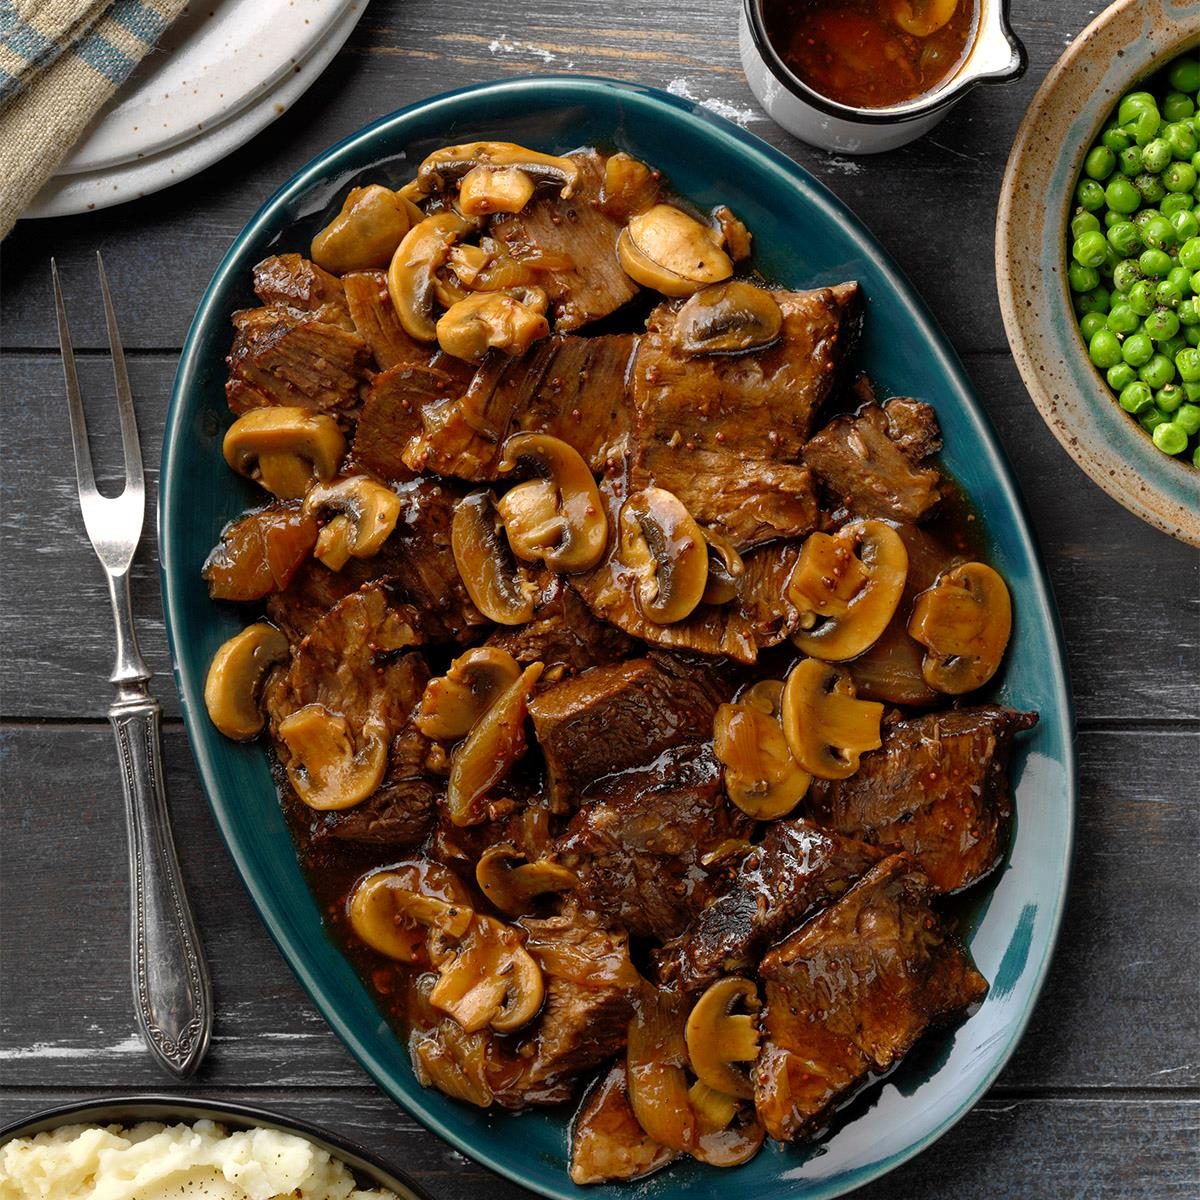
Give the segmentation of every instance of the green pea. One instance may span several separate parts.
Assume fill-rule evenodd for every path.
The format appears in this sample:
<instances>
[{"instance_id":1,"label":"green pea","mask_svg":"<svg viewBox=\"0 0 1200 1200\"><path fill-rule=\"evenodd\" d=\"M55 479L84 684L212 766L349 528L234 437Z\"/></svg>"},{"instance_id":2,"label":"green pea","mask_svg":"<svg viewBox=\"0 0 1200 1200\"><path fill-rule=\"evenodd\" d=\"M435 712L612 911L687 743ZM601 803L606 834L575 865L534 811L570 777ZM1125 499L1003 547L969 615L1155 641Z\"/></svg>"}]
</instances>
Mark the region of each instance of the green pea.
<instances>
[{"instance_id":1,"label":"green pea","mask_svg":"<svg viewBox=\"0 0 1200 1200\"><path fill-rule=\"evenodd\" d=\"M1182 453L1187 447L1188 435L1180 426L1173 422L1159 424L1152 430L1152 439L1156 447L1166 454L1175 455Z\"/></svg>"},{"instance_id":2,"label":"green pea","mask_svg":"<svg viewBox=\"0 0 1200 1200\"><path fill-rule=\"evenodd\" d=\"M1191 116L1195 111L1195 105L1192 99L1185 93L1178 91L1170 91L1164 98L1161 110L1164 117L1169 121L1179 121Z\"/></svg>"},{"instance_id":3,"label":"green pea","mask_svg":"<svg viewBox=\"0 0 1200 1200\"><path fill-rule=\"evenodd\" d=\"M1193 272L1191 279L1191 286L1193 293L1200 295L1200 269ZM1181 264L1186 266L1188 264Z\"/></svg>"},{"instance_id":4,"label":"green pea","mask_svg":"<svg viewBox=\"0 0 1200 1200\"><path fill-rule=\"evenodd\" d=\"M1156 205L1165 195L1167 190L1162 179L1158 175L1147 172L1143 172L1134 178L1134 184L1144 202L1150 205Z\"/></svg>"},{"instance_id":5,"label":"green pea","mask_svg":"<svg viewBox=\"0 0 1200 1200\"><path fill-rule=\"evenodd\" d=\"M1153 344L1148 334L1141 331L1126 337L1122 347L1123 360L1131 366L1140 368L1151 360L1154 353Z\"/></svg>"},{"instance_id":6,"label":"green pea","mask_svg":"<svg viewBox=\"0 0 1200 1200\"><path fill-rule=\"evenodd\" d=\"M1181 193L1190 192L1196 187L1198 178L1197 172L1190 162L1172 162L1164 170L1161 177L1162 184L1168 192Z\"/></svg>"},{"instance_id":7,"label":"green pea","mask_svg":"<svg viewBox=\"0 0 1200 1200\"><path fill-rule=\"evenodd\" d=\"M1139 316L1144 317L1149 315L1155 307L1154 294L1154 285L1146 280L1141 280L1129 289L1128 298L1128 303Z\"/></svg>"},{"instance_id":8,"label":"green pea","mask_svg":"<svg viewBox=\"0 0 1200 1200\"><path fill-rule=\"evenodd\" d=\"M1156 173L1163 171L1172 158L1171 146L1163 137L1156 137L1142 148L1142 156L1143 166L1146 171Z\"/></svg>"},{"instance_id":9,"label":"green pea","mask_svg":"<svg viewBox=\"0 0 1200 1200\"><path fill-rule=\"evenodd\" d=\"M1181 326L1188 327L1200 325L1200 308L1193 297L1182 300L1177 310Z\"/></svg>"},{"instance_id":10,"label":"green pea","mask_svg":"<svg viewBox=\"0 0 1200 1200\"><path fill-rule=\"evenodd\" d=\"M1071 218L1070 227L1072 236L1077 238L1085 232L1098 231L1102 228L1100 221L1093 211L1078 212Z\"/></svg>"},{"instance_id":11,"label":"green pea","mask_svg":"<svg viewBox=\"0 0 1200 1200\"><path fill-rule=\"evenodd\" d=\"M1119 395L1127 386L1138 381L1135 369L1122 361L1108 368L1106 372L1106 381L1111 389Z\"/></svg>"},{"instance_id":12,"label":"green pea","mask_svg":"<svg viewBox=\"0 0 1200 1200\"><path fill-rule=\"evenodd\" d=\"M1162 250L1153 248L1143 251L1138 260L1143 273L1148 277L1155 278L1160 278L1166 275L1173 265L1173 261L1167 253ZM1084 245L1084 251L1093 250L1094 244L1089 242ZM1084 234L1084 238L1093 238L1103 236L1096 233ZM1086 262L1083 265L1098 265L1098 263ZM1084 239L1077 239L1077 245ZM1102 255L1099 261L1103 261ZM1077 260L1083 262L1083 258Z\"/></svg>"},{"instance_id":13,"label":"green pea","mask_svg":"<svg viewBox=\"0 0 1200 1200\"><path fill-rule=\"evenodd\" d=\"M1200 236L1194 236L1183 242L1178 251L1178 264L1192 272L1200 270Z\"/></svg>"},{"instance_id":14,"label":"green pea","mask_svg":"<svg viewBox=\"0 0 1200 1200\"><path fill-rule=\"evenodd\" d=\"M1190 347L1179 351L1175 357L1175 363L1180 379L1186 383L1200 382L1200 351Z\"/></svg>"},{"instance_id":15,"label":"green pea","mask_svg":"<svg viewBox=\"0 0 1200 1200\"><path fill-rule=\"evenodd\" d=\"M1182 387L1175 383L1169 383L1155 391L1155 405L1161 411L1172 414L1180 407L1184 399L1184 392Z\"/></svg>"},{"instance_id":16,"label":"green pea","mask_svg":"<svg viewBox=\"0 0 1200 1200\"><path fill-rule=\"evenodd\" d=\"M1173 419L1186 433L1190 438L1200 432L1200 406L1190 403L1183 403L1176 411Z\"/></svg>"},{"instance_id":17,"label":"green pea","mask_svg":"<svg viewBox=\"0 0 1200 1200\"><path fill-rule=\"evenodd\" d=\"M1131 140L1129 136L1117 126L1111 126L1102 133L1101 144L1117 155L1123 150L1130 146Z\"/></svg>"},{"instance_id":18,"label":"green pea","mask_svg":"<svg viewBox=\"0 0 1200 1200\"><path fill-rule=\"evenodd\" d=\"M1187 345L1195 347L1200 346L1200 325L1194 325L1188 327L1184 330L1184 334Z\"/></svg>"},{"instance_id":19,"label":"green pea","mask_svg":"<svg viewBox=\"0 0 1200 1200\"><path fill-rule=\"evenodd\" d=\"M1068 281L1072 291L1079 292L1090 291L1100 284L1100 274L1095 268L1082 266L1076 262L1071 262L1068 267Z\"/></svg>"},{"instance_id":20,"label":"green pea","mask_svg":"<svg viewBox=\"0 0 1200 1200\"><path fill-rule=\"evenodd\" d=\"M1121 344L1116 335L1107 328L1101 328L1091 338L1089 342L1089 356L1094 364L1101 369L1105 370L1123 362Z\"/></svg>"},{"instance_id":21,"label":"green pea","mask_svg":"<svg viewBox=\"0 0 1200 1200\"><path fill-rule=\"evenodd\" d=\"M1179 160L1190 160L1197 150L1197 136L1189 121L1179 120L1163 128L1161 134L1162 140L1166 142L1172 157Z\"/></svg>"},{"instance_id":22,"label":"green pea","mask_svg":"<svg viewBox=\"0 0 1200 1200\"><path fill-rule=\"evenodd\" d=\"M1092 179L1100 181L1106 180L1114 171L1116 164L1116 157L1112 150L1101 144L1092 148L1085 159L1084 168L1085 173ZM1170 159L1170 148L1164 139L1163 144L1167 151L1167 158L1163 165Z\"/></svg>"},{"instance_id":23,"label":"green pea","mask_svg":"<svg viewBox=\"0 0 1200 1200\"><path fill-rule=\"evenodd\" d=\"M1107 328L1117 334L1125 335L1136 331L1142 320L1128 303L1121 303L1113 306L1106 319Z\"/></svg>"},{"instance_id":24,"label":"green pea","mask_svg":"<svg viewBox=\"0 0 1200 1200\"><path fill-rule=\"evenodd\" d=\"M1175 231L1176 237L1179 241L1185 241L1200 234L1200 223L1189 207L1169 213L1167 217ZM1173 193L1168 199L1173 199L1178 193Z\"/></svg>"},{"instance_id":25,"label":"green pea","mask_svg":"<svg viewBox=\"0 0 1200 1200\"><path fill-rule=\"evenodd\" d=\"M1157 101L1153 94L1148 91L1134 91L1126 94L1120 101L1118 108L1118 124L1123 126L1129 123L1141 112L1147 109L1157 112ZM1193 89L1180 87L1176 90L1189 91Z\"/></svg>"},{"instance_id":26,"label":"green pea","mask_svg":"<svg viewBox=\"0 0 1200 1200\"><path fill-rule=\"evenodd\" d=\"M1176 334L1158 343L1158 351L1173 362L1176 356L1179 352L1187 347L1187 339L1180 334Z\"/></svg>"},{"instance_id":27,"label":"green pea","mask_svg":"<svg viewBox=\"0 0 1200 1200\"><path fill-rule=\"evenodd\" d=\"M1147 220L1141 227L1140 232L1141 238L1147 247L1162 250L1167 249L1175 244L1177 237L1174 227L1168 218L1158 215ZM1081 214L1081 216L1090 216L1090 214Z\"/></svg>"},{"instance_id":28,"label":"green pea","mask_svg":"<svg viewBox=\"0 0 1200 1200\"><path fill-rule=\"evenodd\" d=\"M1148 385L1140 381L1135 381L1125 386L1118 395L1118 402L1125 411L1135 415L1145 412L1153 407L1153 393Z\"/></svg>"},{"instance_id":29,"label":"green pea","mask_svg":"<svg viewBox=\"0 0 1200 1200\"><path fill-rule=\"evenodd\" d=\"M1171 65L1168 71L1168 79L1171 87L1179 92L1194 93L1200 89L1200 61L1186 56L1178 59Z\"/></svg>"},{"instance_id":30,"label":"green pea","mask_svg":"<svg viewBox=\"0 0 1200 1200\"><path fill-rule=\"evenodd\" d=\"M1076 311L1081 314L1097 313L1103 316L1107 313L1110 303L1110 293L1104 286L1098 286L1097 288L1081 293L1075 294L1073 298Z\"/></svg>"},{"instance_id":31,"label":"green pea","mask_svg":"<svg viewBox=\"0 0 1200 1200\"><path fill-rule=\"evenodd\" d=\"M1139 416L1139 423L1146 432L1151 434L1156 427L1169 421L1169 417L1152 405Z\"/></svg>"},{"instance_id":32,"label":"green pea","mask_svg":"<svg viewBox=\"0 0 1200 1200\"><path fill-rule=\"evenodd\" d=\"M1158 208L1151 206L1146 206L1135 213L1131 218L1132 222L1137 226L1140 231L1148 221L1162 215Z\"/></svg>"},{"instance_id":33,"label":"green pea","mask_svg":"<svg viewBox=\"0 0 1200 1200\"><path fill-rule=\"evenodd\" d=\"M1139 174L1142 170L1141 148L1136 145L1131 145L1118 153L1118 169L1123 177L1131 178Z\"/></svg>"},{"instance_id":34,"label":"green pea","mask_svg":"<svg viewBox=\"0 0 1200 1200\"><path fill-rule=\"evenodd\" d=\"M1126 214L1117 213L1106 207L1103 216L1103 224L1106 229L1120 223L1125 223L1128 219Z\"/></svg>"},{"instance_id":35,"label":"green pea","mask_svg":"<svg viewBox=\"0 0 1200 1200\"><path fill-rule=\"evenodd\" d=\"M1183 267L1175 266L1168 273L1166 279L1178 293L1181 299L1191 293L1191 272Z\"/></svg>"},{"instance_id":36,"label":"green pea","mask_svg":"<svg viewBox=\"0 0 1200 1200\"><path fill-rule=\"evenodd\" d=\"M1111 179L1103 190L1102 203L1106 202L1113 211L1124 214L1134 213L1141 204L1141 194L1133 182L1122 174ZM1085 195L1086 184L1090 184L1096 188L1101 187L1095 180L1083 180L1077 190L1077 199L1084 208L1090 207L1087 201L1090 196L1090 191Z\"/></svg>"},{"instance_id":37,"label":"green pea","mask_svg":"<svg viewBox=\"0 0 1200 1200\"><path fill-rule=\"evenodd\" d=\"M1154 390L1161 388L1174 379L1175 369L1173 362L1164 355L1155 353L1150 360L1139 368L1139 378Z\"/></svg>"},{"instance_id":38,"label":"green pea","mask_svg":"<svg viewBox=\"0 0 1200 1200\"><path fill-rule=\"evenodd\" d=\"M1125 219L1120 220L1107 229L1106 237L1111 247L1123 258L1127 258L1141 249L1141 232L1137 226ZM1091 214L1084 213L1076 216L1072 223L1072 234L1077 237L1082 230L1076 231L1074 221Z\"/></svg>"},{"instance_id":39,"label":"green pea","mask_svg":"<svg viewBox=\"0 0 1200 1200\"><path fill-rule=\"evenodd\" d=\"M1200 381L1183 382L1184 392L1188 402L1193 403L1200 403Z\"/></svg>"},{"instance_id":40,"label":"green pea","mask_svg":"<svg viewBox=\"0 0 1200 1200\"><path fill-rule=\"evenodd\" d=\"M1183 193L1170 193L1159 203L1160 210L1164 216L1173 217L1177 211L1190 211L1192 207L1191 199Z\"/></svg>"},{"instance_id":41,"label":"green pea","mask_svg":"<svg viewBox=\"0 0 1200 1200\"><path fill-rule=\"evenodd\" d=\"M1116 266L1123 260L1108 243L1106 237L1105 242L1105 258L1098 268L1102 275L1110 279Z\"/></svg>"},{"instance_id":42,"label":"green pea","mask_svg":"<svg viewBox=\"0 0 1200 1200\"><path fill-rule=\"evenodd\" d=\"M1087 211L1095 211L1103 207L1105 200L1105 192L1101 184L1091 179L1082 179L1076 190L1076 199L1078 204Z\"/></svg>"},{"instance_id":43,"label":"green pea","mask_svg":"<svg viewBox=\"0 0 1200 1200\"><path fill-rule=\"evenodd\" d=\"M1090 342L1091 337L1099 330L1106 327L1106 318L1102 312L1093 311L1084 313L1080 318L1079 323L1085 342Z\"/></svg>"},{"instance_id":44,"label":"green pea","mask_svg":"<svg viewBox=\"0 0 1200 1200\"><path fill-rule=\"evenodd\" d=\"M1105 236L1094 230L1083 233L1075 239L1072 249L1072 255L1076 262L1082 266L1096 268L1106 260L1108 247ZM1164 274L1169 269L1169 265L1158 274Z\"/></svg>"},{"instance_id":45,"label":"green pea","mask_svg":"<svg viewBox=\"0 0 1200 1200\"><path fill-rule=\"evenodd\" d=\"M1126 259L1118 263L1113 272L1113 281L1114 287L1118 292L1127 293L1136 283L1142 279L1142 272L1136 259Z\"/></svg>"},{"instance_id":46,"label":"green pea","mask_svg":"<svg viewBox=\"0 0 1200 1200\"><path fill-rule=\"evenodd\" d=\"M1156 108L1144 108L1128 123L1123 123L1123 128L1132 135L1135 143L1143 148L1154 139L1162 123L1161 118Z\"/></svg>"},{"instance_id":47,"label":"green pea","mask_svg":"<svg viewBox=\"0 0 1200 1200\"><path fill-rule=\"evenodd\" d=\"M1157 284L1154 291L1156 306L1174 310L1182 300L1182 292L1171 280L1168 273L1168 277Z\"/></svg>"}]
</instances>

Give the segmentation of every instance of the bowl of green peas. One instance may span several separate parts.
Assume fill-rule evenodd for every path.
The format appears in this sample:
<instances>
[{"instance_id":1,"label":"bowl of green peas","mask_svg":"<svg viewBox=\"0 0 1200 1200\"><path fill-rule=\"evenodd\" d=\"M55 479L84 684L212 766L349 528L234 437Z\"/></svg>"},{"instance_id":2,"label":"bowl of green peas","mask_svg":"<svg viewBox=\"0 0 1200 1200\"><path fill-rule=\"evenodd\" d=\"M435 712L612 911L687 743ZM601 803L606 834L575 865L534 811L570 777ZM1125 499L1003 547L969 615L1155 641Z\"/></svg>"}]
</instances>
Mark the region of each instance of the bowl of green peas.
<instances>
[{"instance_id":1,"label":"bowl of green peas","mask_svg":"<svg viewBox=\"0 0 1200 1200\"><path fill-rule=\"evenodd\" d=\"M1172 0L1121 0L1099 16L1067 50L1038 90L1014 143L1002 187L997 226L997 275L1003 318L1018 368L1035 404L1065 449L1098 484L1136 514L1171 535L1200 546L1200 5Z\"/></svg>"}]
</instances>

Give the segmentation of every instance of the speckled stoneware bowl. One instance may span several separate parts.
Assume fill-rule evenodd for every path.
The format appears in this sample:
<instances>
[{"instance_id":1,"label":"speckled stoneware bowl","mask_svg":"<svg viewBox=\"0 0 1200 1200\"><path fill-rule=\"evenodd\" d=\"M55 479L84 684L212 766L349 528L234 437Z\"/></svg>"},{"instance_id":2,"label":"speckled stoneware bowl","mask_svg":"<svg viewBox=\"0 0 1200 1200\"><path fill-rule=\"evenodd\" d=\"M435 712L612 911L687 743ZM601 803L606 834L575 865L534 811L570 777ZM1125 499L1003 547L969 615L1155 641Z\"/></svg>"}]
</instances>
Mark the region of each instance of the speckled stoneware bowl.
<instances>
[{"instance_id":1,"label":"speckled stoneware bowl","mask_svg":"<svg viewBox=\"0 0 1200 1200\"><path fill-rule=\"evenodd\" d=\"M1118 0L1081 33L1050 71L1032 101L1014 143L1003 180L997 218L996 267L1001 310L1015 361L1034 403L1058 440L1084 471L1111 496L1150 525L1193 545L1200 545L1200 472L1183 460L1167 457L1122 409L1089 358L1072 309L1066 276L1065 244L1076 182L1085 153L1122 94L1133 84L1200 40L1200 5L1193 0Z\"/></svg>"}]
</instances>

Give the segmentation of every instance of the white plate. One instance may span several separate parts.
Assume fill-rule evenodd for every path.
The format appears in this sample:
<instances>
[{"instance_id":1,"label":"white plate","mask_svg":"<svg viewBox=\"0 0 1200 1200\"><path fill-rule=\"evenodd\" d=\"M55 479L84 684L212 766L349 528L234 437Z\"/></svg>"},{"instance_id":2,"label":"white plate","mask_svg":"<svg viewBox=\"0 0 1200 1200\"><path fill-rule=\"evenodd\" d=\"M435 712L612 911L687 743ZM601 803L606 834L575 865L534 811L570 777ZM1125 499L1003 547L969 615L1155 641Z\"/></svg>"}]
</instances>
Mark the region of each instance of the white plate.
<instances>
[{"instance_id":1,"label":"white plate","mask_svg":"<svg viewBox=\"0 0 1200 1200\"><path fill-rule=\"evenodd\" d=\"M211 30L203 29L201 38L215 58L204 72L192 45L182 46L170 74L177 83L190 71L200 71L194 92L190 84L177 104L175 95L158 91L147 96L146 81L138 74L141 85L108 112L64 167L40 191L22 217L43 218L78 213L115 205L159 190L194 175L234 151L280 116L312 85L343 44L366 9L367 0L226 0L212 10L214 26L231 35L225 14L242 9L246 15L269 11L295 35L278 39L293 49L301 44L300 35L280 13L322 8L320 22L311 16L299 19L308 53L300 59L286 54L281 68L268 81L265 68L238 78L244 66L232 41L214 43ZM164 128L186 111L194 117L201 112L217 114L209 122L193 119L189 130ZM135 127L145 120L130 114L147 112L152 100L158 129ZM79 155L85 151L98 165L93 169L81 168ZM156 65L146 78L160 78L169 60ZM279 64L278 45L268 57ZM221 81L233 80L239 85L228 90ZM257 28L257 17L247 25Z\"/></svg>"}]
</instances>

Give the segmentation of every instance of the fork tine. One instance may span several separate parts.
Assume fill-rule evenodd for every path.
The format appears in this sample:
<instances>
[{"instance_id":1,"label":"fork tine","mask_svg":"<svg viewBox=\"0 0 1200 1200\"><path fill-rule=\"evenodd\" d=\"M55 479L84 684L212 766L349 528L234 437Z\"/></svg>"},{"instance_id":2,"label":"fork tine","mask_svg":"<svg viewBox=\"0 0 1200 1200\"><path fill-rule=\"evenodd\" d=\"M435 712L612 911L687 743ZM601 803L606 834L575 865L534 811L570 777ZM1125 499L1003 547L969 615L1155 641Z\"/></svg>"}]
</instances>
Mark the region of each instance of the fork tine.
<instances>
[{"instance_id":1,"label":"fork tine","mask_svg":"<svg viewBox=\"0 0 1200 1200\"><path fill-rule=\"evenodd\" d=\"M97 249L96 258L101 287L119 411L122 437L126 480L126 488L132 483L139 487L144 487L144 473L135 413L123 350L101 253Z\"/></svg>"},{"instance_id":2,"label":"fork tine","mask_svg":"<svg viewBox=\"0 0 1200 1200\"><path fill-rule=\"evenodd\" d=\"M96 490L86 424L65 307L55 259L51 257L51 268L59 337L67 396L79 495L95 494Z\"/></svg>"}]
</instances>

